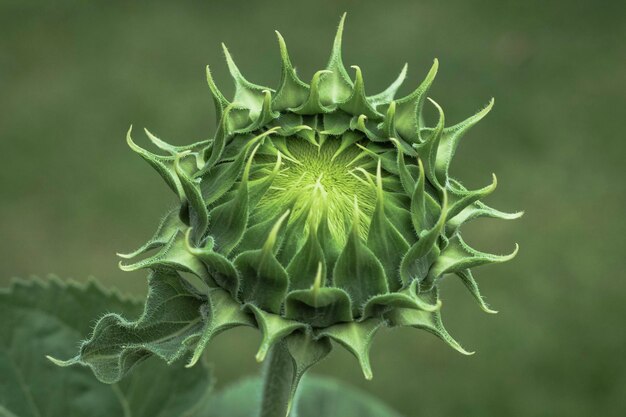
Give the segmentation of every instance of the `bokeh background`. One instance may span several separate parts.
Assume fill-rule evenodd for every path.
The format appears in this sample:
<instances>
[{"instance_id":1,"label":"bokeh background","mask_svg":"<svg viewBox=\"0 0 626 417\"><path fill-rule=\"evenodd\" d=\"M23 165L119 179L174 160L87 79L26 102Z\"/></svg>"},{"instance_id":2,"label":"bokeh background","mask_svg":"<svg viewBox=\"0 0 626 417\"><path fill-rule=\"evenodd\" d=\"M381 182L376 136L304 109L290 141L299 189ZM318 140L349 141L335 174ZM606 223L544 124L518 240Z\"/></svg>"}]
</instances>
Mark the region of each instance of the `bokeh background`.
<instances>
[{"instance_id":1,"label":"bokeh background","mask_svg":"<svg viewBox=\"0 0 626 417\"><path fill-rule=\"evenodd\" d=\"M364 382L356 363L340 348L315 371L345 380L385 400L407 416L617 416L626 413L626 279L624 268L626 194L624 184L626 85L626 11L622 1L509 1L503 0L309 1L233 2L109 1L105 2L1 0L0 5L0 257L0 284L15 276L44 275L49 272L78 279L93 275L123 290L141 295L146 290L144 273L121 273L114 253L133 249L150 237L161 215L174 203L173 196L153 170L127 148L124 137L131 122L140 143L144 125L170 142L182 144L212 136L216 121L203 70L209 63L224 92L233 92L219 43L226 42L243 71L252 82L276 86L279 79L279 57L273 29L282 31L303 80L325 65L340 13L349 11L344 40L344 62L362 66L370 94L380 90L395 77L405 61L409 63L409 78L401 93L408 93L424 76L434 57L440 58L440 72L430 95L443 105L450 124L467 117L496 96L495 110L462 141L452 172L470 187L486 185L493 171L499 176L499 189L486 201L503 210L526 210L526 216L514 222L481 220L466 227L466 238L479 248L505 254L519 241L522 250L515 261L478 270L476 275L489 302L501 313L494 316L482 313L460 283L451 278L443 283L444 317L449 329L476 356L463 358L427 333L408 330L385 332L373 346L374 381ZM259 369L252 357L259 340L256 332L244 329L221 335L209 349L221 386Z\"/></svg>"}]
</instances>

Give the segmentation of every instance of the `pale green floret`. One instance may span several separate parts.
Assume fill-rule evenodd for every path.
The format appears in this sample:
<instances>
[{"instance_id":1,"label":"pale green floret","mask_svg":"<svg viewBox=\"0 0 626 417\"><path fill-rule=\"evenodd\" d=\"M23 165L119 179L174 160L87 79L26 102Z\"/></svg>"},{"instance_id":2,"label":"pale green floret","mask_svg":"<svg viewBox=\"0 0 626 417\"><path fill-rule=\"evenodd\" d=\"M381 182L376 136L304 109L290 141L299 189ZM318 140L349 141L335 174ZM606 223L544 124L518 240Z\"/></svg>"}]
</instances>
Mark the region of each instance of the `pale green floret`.
<instances>
[{"instance_id":1,"label":"pale green floret","mask_svg":"<svg viewBox=\"0 0 626 417\"><path fill-rule=\"evenodd\" d=\"M290 222L297 222L301 216L312 216L308 223L318 227L326 210L328 218L328 227L332 238L340 246L345 246L347 231L351 222L353 201L356 195L363 213L362 237L366 238L370 219L374 208L376 196L374 191L368 182L370 173L365 168L372 161L358 147L352 146L342 149L341 144L347 140L342 137L332 137L319 144L312 144L300 138L288 138L287 147L289 158L285 158L283 171L274 179L273 184L261 199L257 208L259 218L272 218L279 211L287 207L293 207Z\"/></svg>"},{"instance_id":2,"label":"pale green floret","mask_svg":"<svg viewBox=\"0 0 626 417\"><path fill-rule=\"evenodd\" d=\"M434 127L425 126L421 114L438 66L436 59L422 84L404 98L393 98L406 75L406 66L387 90L367 97L362 71L356 66L353 80L348 74L341 59L342 18L327 68L316 73L309 85L299 79L291 63L283 37L278 34L283 76L277 89L254 85L244 78L225 47L227 63L236 87L232 102L222 95L207 68L207 78L220 122L212 139L180 147L170 145L148 132L148 138L163 154L155 154L137 145L128 133L128 144L159 173L178 198L180 206L166 215L154 236L139 249L122 257L129 259L144 255L143 260L120 264L124 270L150 269L150 289L144 315L132 323L112 313L98 323L91 338L83 343L79 356L67 363L86 363L103 382L116 382L136 364L153 353L170 362L188 354L195 364L210 339L223 330L242 325L258 327L264 336L257 357L261 361L272 346L281 346L293 359L294 385L306 369L329 353L332 340L345 347L358 358L366 377L371 378L368 352L375 333L383 326L410 326L431 332L462 353L468 353L446 332L441 320L438 284L444 273L458 276L485 311L492 312L483 300L469 268L506 261L516 255L498 256L475 251L460 237L461 224L479 217L513 219L522 213L508 214L490 208L480 201L495 189L495 183L475 191L467 189L449 175L449 165L462 136L491 110L493 102L473 117L446 127L443 110L431 100L440 117Z\"/></svg>"}]
</instances>

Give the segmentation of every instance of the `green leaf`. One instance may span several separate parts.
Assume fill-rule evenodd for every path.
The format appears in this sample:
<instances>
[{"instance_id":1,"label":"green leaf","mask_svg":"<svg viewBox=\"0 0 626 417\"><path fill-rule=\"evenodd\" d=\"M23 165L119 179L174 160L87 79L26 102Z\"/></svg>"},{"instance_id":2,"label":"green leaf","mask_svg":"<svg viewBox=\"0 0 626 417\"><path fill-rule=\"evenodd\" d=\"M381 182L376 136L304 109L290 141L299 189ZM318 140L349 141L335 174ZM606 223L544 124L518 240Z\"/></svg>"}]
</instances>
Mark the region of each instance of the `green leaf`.
<instances>
[{"instance_id":1,"label":"green leaf","mask_svg":"<svg viewBox=\"0 0 626 417\"><path fill-rule=\"evenodd\" d=\"M202 190L202 195L204 199L204 204L211 205L231 189L239 177L243 169L250 147L257 144L267 136L276 130L268 130L262 134L248 140L242 147L237 154L236 158L231 162L217 165L212 169L204 173L198 174L203 178L200 186Z\"/></svg>"},{"instance_id":2,"label":"green leaf","mask_svg":"<svg viewBox=\"0 0 626 417\"><path fill-rule=\"evenodd\" d=\"M395 113L396 123L396 129L402 138L408 142L415 143L419 140L419 131L421 127L420 117L425 99L435 77L438 69L438 61L435 59L433 64L425 79L419 87L406 97L396 100L396 109Z\"/></svg>"},{"instance_id":3,"label":"green leaf","mask_svg":"<svg viewBox=\"0 0 626 417\"><path fill-rule=\"evenodd\" d=\"M296 395L294 410L297 417L400 417L400 415L368 393L358 390L348 385L330 378L315 376L305 376ZM247 417L254 416L258 411L261 402L262 382L261 378L249 378L228 387L222 391L215 394L203 410L205 417Z\"/></svg>"},{"instance_id":4,"label":"green leaf","mask_svg":"<svg viewBox=\"0 0 626 417\"><path fill-rule=\"evenodd\" d=\"M222 204L212 209L210 213L211 223L209 228L209 232L215 240L217 250L224 255L228 255L239 242L243 236L247 225L249 212L248 183L249 175L251 166L254 156L260 145L258 143L253 150L244 169L241 181L233 199Z\"/></svg>"},{"instance_id":5,"label":"green leaf","mask_svg":"<svg viewBox=\"0 0 626 417\"><path fill-rule=\"evenodd\" d=\"M287 273L274 254L274 249L281 226L290 212L286 211L276 223L270 233L262 249L246 251L241 253L235 258L234 263L241 275L241 297L242 301L255 304L261 308L274 313L278 313L288 289L289 281Z\"/></svg>"},{"instance_id":6,"label":"green leaf","mask_svg":"<svg viewBox=\"0 0 626 417\"><path fill-rule=\"evenodd\" d=\"M397 78L382 92L367 98L370 104L375 108L379 106L379 105L388 104L393 100L397 91L405 80L408 68L408 64L405 64Z\"/></svg>"},{"instance_id":7,"label":"green leaf","mask_svg":"<svg viewBox=\"0 0 626 417\"><path fill-rule=\"evenodd\" d=\"M515 257L519 248L517 243L513 252L507 255L495 255L482 252L476 250L467 245L458 234L457 234L450 239L449 243L444 250L440 254L430 270L429 275L435 279L447 273L454 273L482 265L505 262Z\"/></svg>"},{"instance_id":8,"label":"green leaf","mask_svg":"<svg viewBox=\"0 0 626 417\"><path fill-rule=\"evenodd\" d=\"M282 155L280 151L276 151L276 161L271 172L267 172L265 176L259 179L249 182L248 202L249 210L253 211L261 199L269 189L278 175L279 175L282 162Z\"/></svg>"},{"instance_id":9,"label":"green leaf","mask_svg":"<svg viewBox=\"0 0 626 417\"><path fill-rule=\"evenodd\" d=\"M445 116L442 108L432 99L428 98L428 99L438 111L439 118L436 126L424 140L423 142L413 145L424 165L424 169L426 176L431 184L438 190L440 190L447 184L439 182L435 171L437 154L444 128L445 122Z\"/></svg>"},{"instance_id":10,"label":"green leaf","mask_svg":"<svg viewBox=\"0 0 626 417\"><path fill-rule=\"evenodd\" d=\"M356 322L337 324L319 331L317 337L328 337L342 345L356 357L360 365L366 379L371 380L373 376L370 363L369 353L374 336L384 322L378 319L369 319L362 322Z\"/></svg>"},{"instance_id":11,"label":"green leaf","mask_svg":"<svg viewBox=\"0 0 626 417\"><path fill-rule=\"evenodd\" d=\"M331 54L326 70L330 73L324 78L323 82L320 86L320 97L324 105L332 104L341 102L347 99L352 94L352 82L343 64L341 48L342 48L342 36L346 14L344 13L340 21L337 32L335 37Z\"/></svg>"},{"instance_id":12,"label":"green leaf","mask_svg":"<svg viewBox=\"0 0 626 417\"><path fill-rule=\"evenodd\" d=\"M294 108L300 106L306 99L309 93L309 88L307 84L302 81L297 77L296 72L291 63L285 42L281 34L275 30L278 40L280 49L282 69L280 85L274 98L272 104L274 109L280 111L290 108Z\"/></svg>"},{"instance_id":13,"label":"green leaf","mask_svg":"<svg viewBox=\"0 0 626 417\"><path fill-rule=\"evenodd\" d=\"M216 111L216 120L221 120L225 109L231 104L223 95L215 83L211 73L209 65L206 65L206 77L209 88L214 102L214 106Z\"/></svg>"},{"instance_id":14,"label":"green leaf","mask_svg":"<svg viewBox=\"0 0 626 417\"><path fill-rule=\"evenodd\" d=\"M232 57L225 44L222 44L223 49L231 76L233 79L235 86L235 94L233 102L250 110L250 116L253 120L257 118L261 111L264 95L263 91L274 91L268 87L256 85L245 79L236 65Z\"/></svg>"},{"instance_id":15,"label":"green leaf","mask_svg":"<svg viewBox=\"0 0 626 417\"><path fill-rule=\"evenodd\" d=\"M272 110L272 93L268 90L263 90L263 99L260 111L255 120L249 125L234 132L237 133L245 133L252 132L256 130L260 129L266 126L273 120L279 117L280 113Z\"/></svg>"},{"instance_id":16,"label":"green leaf","mask_svg":"<svg viewBox=\"0 0 626 417\"><path fill-rule=\"evenodd\" d=\"M320 133L331 135L341 135L347 131L350 127L350 121L353 116L340 111L329 113L323 115L323 122L324 130ZM342 143L343 145L343 138Z\"/></svg>"},{"instance_id":17,"label":"green leaf","mask_svg":"<svg viewBox=\"0 0 626 417\"><path fill-rule=\"evenodd\" d=\"M466 191L465 189L459 190L454 190L450 193L453 198L449 210L448 217L452 219L466 208L475 202L489 195L496 189L497 183L497 178L495 174L492 174L492 184L474 191Z\"/></svg>"},{"instance_id":18,"label":"green leaf","mask_svg":"<svg viewBox=\"0 0 626 417\"><path fill-rule=\"evenodd\" d=\"M262 334L262 341L256 356L257 362L262 362L265 358L270 348L287 336L297 330L305 328L305 324L292 320L288 320L277 314L269 313L259 308L253 304L249 304L245 307L254 314L258 327Z\"/></svg>"},{"instance_id":19,"label":"green leaf","mask_svg":"<svg viewBox=\"0 0 626 417\"><path fill-rule=\"evenodd\" d=\"M287 318L308 323L310 326L323 328L341 322L352 321L352 312L350 299L347 293L343 290L339 288L333 288L323 287L316 291L312 289L298 290L289 293L286 300L286 309L285 314Z\"/></svg>"},{"instance_id":20,"label":"green leaf","mask_svg":"<svg viewBox=\"0 0 626 417\"><path fill-rule=\"evenodd\" d=\"M272 229L283 214L285 214L280 212L272 217L270 217L266 220L261 220L247 229L240 243L237 247L236 252L242 252L256 250L262 247L265 243ZM280 247L280 242L284 237L285 231L282 227L277 238L277 247Z\"/></svg>"},{"instance_id":21,"label":"green leaf","mask_svg":"<svg viewBox=\"0 0 626 417\"><path fill-rule=\"evenodd\" d=\"M205 319L205 325L201 335L193 335L182 342L188 346L195 344L194 353L186 366L191 367L200 359L209 341L220 333L237 326L249 326L254 327L255 323L252 317L244 312L241 305L227 292L220 289L210 289L207 294L208 300L207 304L201 310L202 315Z\"/></svg>"},{"instance_id":22,"label":"green leaf","mask_svg":"<svg viewBox=\"0 0 626 417\"><path fill-rule=\"evenodd\" d=\"M140 318L135 321L130 321L115 313L106 314L97 323L90 337L81 346L79 355L65 362L57 361L58 364L66 366L76 364L88 365L100 381L107 383L119 382L134 366L152 355L158 356L171 364L180 358L187 352L187 347L182 343L188 338L202 332L204 325L201 311L204 301L193 293L186 287L182 278L175 272L156 271L149 276L149 291L144 311Z\"/></svg>"},{"instance_id":23,"label":"green leaf","mask_svg":"<svg viewBox=\"0 0 626 417\"><path fill-rule=\"evenodd\" d=\"M293 291L288 294L285 305L285 314L286 318L305 322L314 327L327 327L336 323L351 321L352 317L351 301L347 293L343 290L339 288L333 288L323 287L323 266L321 261L318 265L317 272L314 283L310 289Z\"/></svg>"},{"instance_id":24,"label":"green leaf","mask_svg":"<svg viewBox=\"0 0 626 417\"><path fill-rule=\"evenodd\" d=\"M292 359L294 368L292 385L293 389L291 394L292 400L295 394L295 391L299 385L301 379L307 371L314 365L326 357L332 351L332 345L328 339L313 339L311 333L299 331L291 334L285 340L285 345L289 354Z\"/></svg>"},{"instance_id":25,"label":"green leaf","mask_svg":"<svg viewBox=\"0 0 626 417\"><path fill-rule=\"evenodd\" d=\"M409 249L402 259L400 266L400 276L405 286L416 280L421 281L427 276L432 264L437 258L439 253L439 249L437 245L437 240L441 233L445 225L447 205L447 198L445 192L442 204L442 208L439 219L433 228L420 234L419 240L413 245Z\"/></svg>"},{"instance_id":26,"label":"green leaf","mask_svg":"<svg viewBox=\"0 0 626 417\"><path fill-rule=\"evenodd\" d=\"M183 163L183 167L191 172L196 169L202 167L204 163L203 158L203 150L210 144L210 140L205 140L187 145L179 146L174 146L159 138L144 127L144 131L150 141L160 149L165 151L174 156L181 154L186 154L191 153L191 155L195 157L195 167L192 161ZM188 160L192 158L187 158Z\"/></svg>"},{"instance_id":27,"label":"green leaf","mask_svg":"<svg viewBox=\"0 0 626 417\"><path fill-rule=\"evenodd\" d=\"M448 172L450 164L460 140L470 129L487 115L491 110L494 104L494 99L492 98L486 107L474 115L455 125L444 129L437 153L436 168L436 173L438 178L441 183L445 183L445 180L448 176Z\"/></svg>"},{"instance_id":28,"label":"green leaf","mask_svg":"<svg viewBox=\"0 0 626 417\"><path fill-rule=\"evenodd\" d=\"M127 143L130 148L144 159L147 163L153 167L171 189L181 198L183 197L183 192L174 169L174 164L175 156L165 156L157 155L142 148L133 141L131 136L132 132L132 125L128 130L126 138Z\"/></svg>"},{"instance_id":29,"label":"green leaf","mask_svg":"<svg viewBox=\"0 0 626 417\"><path fill-rule=\"evenodd\" d=\"M326 265L323 250L318 239L318 231L317 226L313 221L309 221L308 234L305 243L291 260L286 269L289 276L289 288L291 291L309 288L315 279L318 272L318 266L322 265L319 273L321 280L321 286L324 286L326 279Z\"/></svg>"},{"instance_id":30,"label":"green leaf","mask_svg":"<svg viewBox=\"0 0 626 417\"><path fill-rule=\"evenodd\" d=\"M192 247L189 237L190 229L186 233L186 247L187 251L202 261L206 268L208 273L211 277L220 287L226 289L235 299L238 295L240 282L240 277L232 262L229 259L213 250L212 245L201 248Z\"/></svg>"},{"instance_id":31,"label":"green leaf","mask_svg":"<svg viewBox=\"0 0 626 417\"><path fill-rule=\"evenodd\" d=\"M348 113L358 116L362 115L373 120L382 120L383 116L374 109L367 99L365 93L363 76L360 67L356 66L352 66L356 72L356 78L351 95L344 101L339 104L339 108Z\"/></svg>"},{"instance_id":32,"label":"green leaf","mask_svg":"<svg viewBox=\"0 0 626 417\"><path fill-rule=\"evenodd\" d=\"M180 157L185 154L180 154L176 156L174 167L186 199L186 205L189 211L190 224L194 230L194 237L197 241L205 234L209 219L209 214L200 190L199 179L193 179L189 177L180 165Z\"/></svg>"},{"instance_id":33,"label":"green leaf","mask_svg":"<svg viewBox=\"0 0 626 417\"><path fill-rule=\"evenodd\" d=\"M450 230L454 231L458 230L461 225L477 218L491 218L507 220L512 220L520 218L524 213L523 211L511 213L501 211L494 209L479 201L467 207L454 217L446 224L446 228L450 228Z\"/></svg>"},{"instance_id":34,"label":"green leaf","mask_svg":"<svg viewBox=\"0 0 626 417\"><path fill-rule=\"evenodd\" d=\"M474 219L483 217L510 220L520 218L524 213L523 211L512 213L503 212L492 208L479 201L475 201L464 208L447 222L446 227L449 231L449 236L453 232L459 229L461 225ZM470 193L466 188L457 181L452 178L449 178L449 182L452 190L452 194L459 195Z\"/></svg>"},{"instance_id":35,"label":"green leaf","mask_svg":"<svg viewBox=\"0 0 626 417\"><path fill-rule=\"evenodd\" d=\"M327 70L320 70L315 73L312 78L309 94L305 102L297 108L289 109L293 112L300 115L316 115L331 112L335 108L322 104L320 94L320 87L322 80L326 78L331 72Z\"/></svg>"},{"instance_id":36,"label":"green leaf","mask_svg":"<svg viewBox=\"0 0 626 417\"><path fill-rule=\"evenodd\" d=\"M121 382L110 387L116 392L119 400L123 405L123 413L110 413L108 417L114 416L135 417L205 417L197 411L206 403L210 401L213 384L209 367L205 364L192 369L185 369L180 362L169 365L156 358L150 358L139 368ZM98 415L95 407L91 407L88 414L77 414L83 416L94 416ZM70 414L62 414L62 417L66 417ZM61 398L67 398L67 393Z\"/></svg>"},{"instance_id":37,"label":"green leaf","mask_svg":"<svg viewBox=\"0 0 626 417\"><path fill-rule=\"evenodd\" d=\"M397 308L386 313L385 318L390 326L395 327L412 327L430 332L441 339L454 349L466 355L474 354L465 350L447 331L443 325L439 309L433 312L415 309ZM419 295L423 302L430 304L435 304L439 300L437 287L434 287L432 291L421 293Z\"/></svg>"},{"instance_id":38,"label":"green leaf","mask_svg":"<svg viewBox=\"0 0 626 417\"><path fill-rule=\"evenodd\" d=\"M119 268L125 271L133 271L145 268L149 268L153 270L158 270L169 271L173 269L192 273L202 279L207 285L212 286L216 285L213 279L208 273L207 269L201 260L188 250L187 240L183 232L179 230L171 237L169 242L165 245L154 255L145 259L136 262L132 264L124 264L120 262Z\"/></svg>"},{"instance_id":39,"label":"green leaf","mask_svg":"<svg viewBox=\"0 0 626 417\"><path fill-rule=\"evenodd\" d=\"M232 132L231 127L229 123L230 119L230 113L233 111L243 111L242 109L238 108L233 104L229 104L224 110L217 129L210 147L205 150L205 156L208 156L205 166L199 173L203 173L214 167L220 159L228 140L232 137ZM248 118L246 113L246 123Z\"/></svg>"},{"instance_id":40,"label":"green leaf","mask_svg":"<svg viewBox=\"0 0 626 417\"><path fill-rule=\"evenodd\" d=\"M375 209L372 217L368 234L367 246L371 249L383 266L389 287L391 291L397 291L401 285L400 275L398 266L402 260L402 256L407 252L409 245L402 235L389 220L385 213L385 194L383 190L381 171L381 164L379 160L377 168L376 182L377 194L377 200Z\"/></svg>"},{"instance_id":41,"label":"green leaf","mask_svg":"<svg viewBox=\"0 0 626 417\"><path fill-rule=\"evenodd\" d=\"M407 308L427 311L431 312L437 310L441 307L441 303L438 299L436 304L430 304L422 300L417 291L417 281L413 281L408 288L398 292L374 296L365 304L361 320L367 319L371 317L379 317L388 311L394 308Z\"/></svg>"},{"instance_id":42,"label":"green leaf","mask_svg":"<svg viewBox=\"0 0 626 417\"><path fill-rule=\"evenodd\" d=\"M152 249L166 245L178 231L186 228L187 226L180 220L179 209L174 209L163 218L156 231L149 241L134 251L126 254L118 253L117 255L125 259L129 259L142 254Z\"/></svg>"},{"instance_id":43,"label":"green leaf","mask_svg":"<svg viewBox=\"0 0 626 417\"><path fill-rule=\"evenodd\" d=\"M470 269L462 270L455 273L461 280L471 294L475 299L483 311L492 314L496 314L497 312L489 307L487 303L484 300L481 294L477 283L476 282Z\"/></svg>"},{"instance_id":44,"label":"green leaf","mask_svg":"<svg viewBox=\"0 0 626 417\"><path fill-rule=\"evenodd\" d=\"M401 147L400 142L394 138L390 138L390 141L396 146L397 152L397 161L399 177L404 191L408 194L413 193L415 188L415 181L407 167L404 157L404 152Z\"/></svg>"},{"instance_id":45,"label":"green leaf","mask_svg":"<svg viewBox=\"0 0 626 417\"><path fill-rule=\"evenodd\" d=\"M141 311L141 303L112 291L105 290L92 279L85 284L66 282L52 277L46 280L35 279L14 281L10 288L0 290L0 351L0 416L13 417L66 417L75 416L110 417L114 416L135 417L179 417L195 415L199 405L208 402L211 379L206 366L185 370L180 362L170 366L159 360L152 360L138 368L123 382L111 385L98 382L86 367L58 368L44 356L68 357L75 351L75 341L87 336L91 329L91 320L113 310L128 316L138 316Z\"/></svg>"},{"instance_id":46,"label":"green leaf","mask_svg":"<svg viewBox=\"0 0 626 417\"><path fill-rule=\"evenodd\" d=\"M350 296L353 303L352 308L355 316L359 313L362 305L370 298L375 295L387 293L388 287L383 266L372 251L365 245L360 236L359 229L359 211L355 198L355 211L352 228L349 234L347 242L335 265L333 273L333 284L337 287L344 289Z\"/></svg>"}]
</instances>

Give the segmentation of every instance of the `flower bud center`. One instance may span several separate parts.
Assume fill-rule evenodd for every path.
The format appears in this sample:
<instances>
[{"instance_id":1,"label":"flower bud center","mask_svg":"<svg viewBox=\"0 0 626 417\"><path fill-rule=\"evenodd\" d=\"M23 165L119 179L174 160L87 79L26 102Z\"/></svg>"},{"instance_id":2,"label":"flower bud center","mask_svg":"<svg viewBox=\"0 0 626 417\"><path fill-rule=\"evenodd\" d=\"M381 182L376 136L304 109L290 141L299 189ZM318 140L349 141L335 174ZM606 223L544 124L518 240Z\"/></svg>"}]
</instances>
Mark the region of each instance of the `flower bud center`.
<instances>
[{"instance_id":1,"label":"flower bud center","mask_svg":"<svg viewBox=\"0 0 626 417\"><path fill-rule=\"evenodd\" d=\"M263 219L291 208L290 224L306 216L305 227L319 227L321 222L326 221L332 237L339 244L344 245L355 214L355 196L359 207L361 226L359 231L365 239L376 199L376 194L373 185L376 163L368 154L355 143L346 142L345 137L328 137L324 140L315 144L299 137L291 137L286 140L286 151L283 156L281 170L270 189L261 200L257 209L264 213Z\"/></svg>"}]
</instances>

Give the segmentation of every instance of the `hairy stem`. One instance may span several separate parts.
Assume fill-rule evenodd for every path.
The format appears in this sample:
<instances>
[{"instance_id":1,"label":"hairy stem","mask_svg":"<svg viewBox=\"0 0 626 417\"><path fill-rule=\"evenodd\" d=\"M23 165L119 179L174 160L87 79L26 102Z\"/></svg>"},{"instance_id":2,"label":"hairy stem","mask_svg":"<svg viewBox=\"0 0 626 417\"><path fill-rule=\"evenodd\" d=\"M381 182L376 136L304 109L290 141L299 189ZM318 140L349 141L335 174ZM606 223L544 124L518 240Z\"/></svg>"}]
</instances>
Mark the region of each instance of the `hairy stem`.
<instances>
[{"instance_id":1,"label":"hairy stem","mask_svg":"<svg viewBox=\"0 0 626 417\"><path fill-rule=\"evenodd\" d=\"M263 374L263 387L260 417L295 417L295 413L290 413L293 398L293 394L296 388L293 384L295 380L295 371L293 360L288 352L284 342L280 342L272 347L265 362Z\"/></svg>"}]
</instances>

